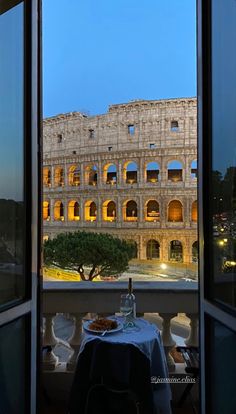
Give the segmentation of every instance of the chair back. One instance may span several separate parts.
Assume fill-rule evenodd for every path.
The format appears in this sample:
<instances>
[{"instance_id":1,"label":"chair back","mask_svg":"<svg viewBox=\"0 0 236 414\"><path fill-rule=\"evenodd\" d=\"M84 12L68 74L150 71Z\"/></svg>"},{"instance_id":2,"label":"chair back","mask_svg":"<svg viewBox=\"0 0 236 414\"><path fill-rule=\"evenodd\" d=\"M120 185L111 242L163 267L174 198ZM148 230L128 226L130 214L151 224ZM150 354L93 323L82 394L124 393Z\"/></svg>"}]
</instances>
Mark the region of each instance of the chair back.
<instances>
[{"instance_id":1,"label":"chair back","mask_svg":"<svg viewBox=\"0 0 236 414\"><path fill-rule=\"evenodd\" d=\"M110 388L106 385L100 384L96 384L90 388L87 398L85 410L85 414L141 414L139 409L140 405L137 396L131 390L127 389L114 389Z\"/></svg>"},{"instance_id":2,"label":"chair back","mask_svg":"<svg viewBox=\"0 0 236 414\"><path fill-rule=\"evenodd\" d=\"M98 407L101 407L101 413L118 414L153 414L153 396L150 378L150 361L135 345L127 344L110 343L100 339L96 339L87 343L83 351L79 356L72 386L69 408L69 414L88 414L93 413L94 408L97 409L96 414L98 414ZM113 404L113 411L109 411Z\"/></svg>"}]
</instances>

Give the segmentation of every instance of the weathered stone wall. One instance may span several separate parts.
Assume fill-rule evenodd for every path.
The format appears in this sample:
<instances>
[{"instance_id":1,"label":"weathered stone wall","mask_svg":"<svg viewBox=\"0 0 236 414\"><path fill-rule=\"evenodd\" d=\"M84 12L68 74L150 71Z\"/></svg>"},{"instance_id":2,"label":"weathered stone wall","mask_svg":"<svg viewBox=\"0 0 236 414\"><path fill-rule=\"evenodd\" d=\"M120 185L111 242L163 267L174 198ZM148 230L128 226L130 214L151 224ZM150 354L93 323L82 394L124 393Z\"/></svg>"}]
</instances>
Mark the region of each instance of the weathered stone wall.
<instances>
[{"instance_id":1,"label":"weathered stone wall","mask_svg":"<svg viewBox=\"0 0 236 414\"><path fill-rule=\"evenodd\" d=\"M192 261L192 245L197 239L196 220L192 211L194 202L197 198L197 180L191 173L191 162L197 159L197 103L195 98L185 98L159 101L136 101L124 104L110 106L107 114L89 117L79 113L71 113L44 120L44 201L49 204L48 217L45 209L44 232L46 236L53 236L59 232L80 229L108 232L127 239L133 239L137 243L139 259L147 259L147 242L152 239L159 242L160 246L159 252L160 260L167 261L170 257L170 241L179 239L183 248L183 261L188 263ZM169 217L169 203L174 200L179 200L182 206L182 221L177 221ZM168 163L174 160L182 163L182 179L170 179L168 171ZM148 179L147 165L151 162L158 163L158 179ZM158 214L155 210L149 217L147 211L147 202L154 199L159 205ZM132 216L127 218L127 203L131 200L136 202L137 212ZM127 174L127 164L135 162L137 166L136 174L131 180ZM110 200L116 204L114 216L107 217L107 205ZM107 169L112 164L116 169L116 179L110 180L107 174ZM79 203L79 213L77 217L72 217L70 204ZM93 201L96 205L96 215L89 216L89 207ZM55 208L61 201L63 205L62 215L55 214ZM73 178L74 170L77 170L78 180ZM97 178L91 178L91 170L96 173ZM48 170L52 176L47 178ZM58 170L61 174L58 182Z\"/></svg>"}]
</instances>

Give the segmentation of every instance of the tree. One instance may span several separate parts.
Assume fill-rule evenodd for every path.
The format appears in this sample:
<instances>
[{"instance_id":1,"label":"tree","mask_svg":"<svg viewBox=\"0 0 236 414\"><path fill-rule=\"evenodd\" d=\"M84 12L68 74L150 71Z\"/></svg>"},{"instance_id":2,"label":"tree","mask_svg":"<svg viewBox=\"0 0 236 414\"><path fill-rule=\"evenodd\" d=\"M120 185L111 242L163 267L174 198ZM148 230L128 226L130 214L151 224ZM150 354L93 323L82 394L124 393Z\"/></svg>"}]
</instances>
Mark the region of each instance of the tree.
<instances>
[{"instance_id":1,"label":"tree","mask_svg":"<svg viewBox=\"0 0 236 414\"><path fill-rule=\"evenodd\" d=\"M55 265L62 268L77 269L82 280L87 280L91 281L97 276L118 276L127 270L129 261L135 256L135 244L115 237L109 234L96 233L79 231L58 234L54 239L49 239L44 242L44 263L47 265Z\"/></svg>"}]
</instances>

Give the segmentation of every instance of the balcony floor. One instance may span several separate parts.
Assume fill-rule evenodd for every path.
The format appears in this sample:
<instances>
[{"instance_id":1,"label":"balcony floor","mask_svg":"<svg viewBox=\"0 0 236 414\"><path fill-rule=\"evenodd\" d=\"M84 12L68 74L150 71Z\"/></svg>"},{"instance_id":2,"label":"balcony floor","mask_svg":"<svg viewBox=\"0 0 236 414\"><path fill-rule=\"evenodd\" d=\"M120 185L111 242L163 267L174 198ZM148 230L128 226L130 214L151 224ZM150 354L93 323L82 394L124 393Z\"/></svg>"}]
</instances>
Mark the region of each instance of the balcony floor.
<instances>
[{"instance_id":1,"label":"balcony floor","mask_svg":"<svg viewBox=\"0 0 236 414\"><path fill-rule=\"evenodd\" d=\"M67 414L66 409L66 407L62 407L62 405L52 404L50 405L48 405L41 408L40 413L41 414ZM197 414L198 412L199 411L194 412L194 411L190 404L186 403L183 407L173 407L172 410L172 414Z\"/></svg>"}]
</instances>

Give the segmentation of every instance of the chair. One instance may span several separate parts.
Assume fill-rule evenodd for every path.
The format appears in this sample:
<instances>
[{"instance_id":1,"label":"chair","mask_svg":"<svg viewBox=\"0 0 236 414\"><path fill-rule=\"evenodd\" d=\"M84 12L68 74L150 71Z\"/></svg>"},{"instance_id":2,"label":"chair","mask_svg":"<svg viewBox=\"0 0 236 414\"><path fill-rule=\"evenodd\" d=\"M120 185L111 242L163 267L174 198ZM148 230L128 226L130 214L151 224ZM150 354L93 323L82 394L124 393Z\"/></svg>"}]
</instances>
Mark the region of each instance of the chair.
<instances>
[{"instance_id":1,"label":"chair","mask_svg":"<svg viewBox=\"0 0 236 414\"><path fill-rule=\"evenodd\" d=\"M128 414L140 414L140 404L137 397L135 393L128 389L115 389L103 384L98 384L91 387L88 393L85 410L85 414L121 414L119 413Z\"/></svg>"},{"instance_id":2,"label":"chair","mask_svg":"<svg viewBox=\"0 0 236 414\"><path fill-rule=\"evenodd\" d=\"M150 363L148 359L136 346L129 344L124 344L110 343L99 339L88 341L82 353L79 356L72 386L68 412L70 414L153 414L153 394L150 379Z\"/></svg>"}]
</instances>

